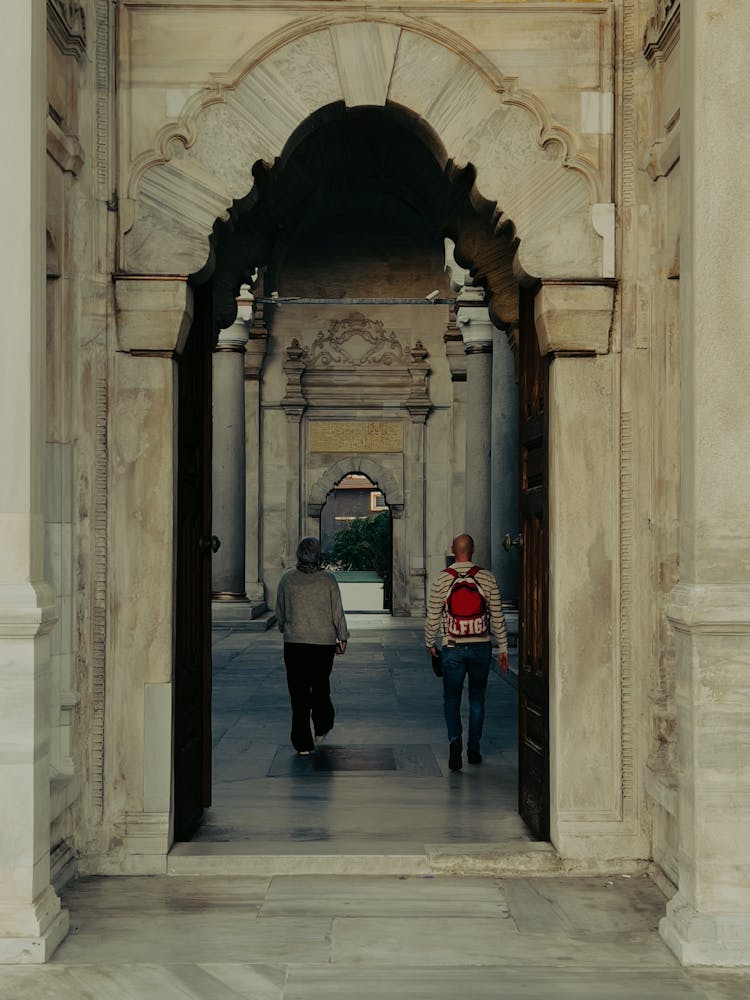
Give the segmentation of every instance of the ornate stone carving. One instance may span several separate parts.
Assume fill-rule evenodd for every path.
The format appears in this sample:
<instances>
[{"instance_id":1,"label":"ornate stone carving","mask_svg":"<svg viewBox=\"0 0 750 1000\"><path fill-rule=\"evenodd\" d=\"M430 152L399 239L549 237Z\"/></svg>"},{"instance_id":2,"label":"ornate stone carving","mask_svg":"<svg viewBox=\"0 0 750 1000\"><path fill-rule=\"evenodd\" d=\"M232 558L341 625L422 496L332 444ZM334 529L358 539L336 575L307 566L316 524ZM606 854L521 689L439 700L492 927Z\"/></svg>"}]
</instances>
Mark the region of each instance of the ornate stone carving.
<instances>
[{"instance_id":1,"label":"ornate stone carving","mask_svg":"<svg viewBox=\"0 0 750 1000\"><path fill-rule=\"evenodd\" d=\"M409 394L404 404L411 417L413 423L424 423L432 407L429 395L429 377L430 369L426 362L428 351L423 347L422 342L418 340L410 351L411 363L408 367L410 382Z\"/></svg>"},{"instance_id":2,"label":"ornate stone carving","mask_svg":"<svg viewBox=\"0 0 750 1000\"><path fill-rule=\"evenodd\" d=\"M287 359L283 366L287 381L285 397L281 401L281 406L286 413L288 420L299 421L306 407L307 402L303 393L301 381L305 368L304 351L297 338L294 338L286 351Z\"/></svg>"},{"instance_id":3,"label":"ornate stone carving","mask_svg":"<svg viewBox=\"0 0 750 1000\"><path fill-rule=\"evenodd\" d=\"M649 20L644 32L643 45L644 56L651 63L667 59L673 50L679 38L680 0L657 0L655 13Z\"/></svg>"},{"instance_id":4,"label":"ornate stone carving","mask_svg":"<svg viewBox=\"0 0 750 1000\"><path fill-rule=\"evenodd\" d=\"M86 18L84 5L74 0L47 0L47 20L48 32L61 52L65 55L72 55L80 61L84 56L86 49Z\"/></svg>"},{"instance_id":5,"label":"ornate stone carving","mask_svg":"<svg viewBox=\"0 0 750 1000\"><path fill-rule=\"evenodd\" d=\"M336 366L361 367L369 365L406 366L410 360L409 353L399 341L394 331L387 331L381 321L370 319L360 312L352 312L345 318L331 321L327 331L320 331L306 353L305 359L307 368L328 368Z\"/></svg>"}]
</instances>

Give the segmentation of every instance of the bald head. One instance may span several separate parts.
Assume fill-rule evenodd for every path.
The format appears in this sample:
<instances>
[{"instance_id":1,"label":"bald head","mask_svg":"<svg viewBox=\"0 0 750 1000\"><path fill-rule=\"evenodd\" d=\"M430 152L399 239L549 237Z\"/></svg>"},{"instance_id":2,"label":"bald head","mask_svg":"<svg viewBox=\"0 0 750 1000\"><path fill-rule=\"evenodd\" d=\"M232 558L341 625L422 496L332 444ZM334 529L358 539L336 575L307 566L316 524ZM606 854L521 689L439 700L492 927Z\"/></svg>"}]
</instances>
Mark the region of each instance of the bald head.
<instances>
[{"instance_id":1,"label":"bald head","mask_svg":"<svg viewBox=\"0 0 750 1000\"><path fill-rule=\"evenodd\" d=\"M452 544L452 551L455 556L457 561L470 561L473 555L474 549L474 540L468 533L462 533L454 538Z\"/></svg>"}]
</instances>

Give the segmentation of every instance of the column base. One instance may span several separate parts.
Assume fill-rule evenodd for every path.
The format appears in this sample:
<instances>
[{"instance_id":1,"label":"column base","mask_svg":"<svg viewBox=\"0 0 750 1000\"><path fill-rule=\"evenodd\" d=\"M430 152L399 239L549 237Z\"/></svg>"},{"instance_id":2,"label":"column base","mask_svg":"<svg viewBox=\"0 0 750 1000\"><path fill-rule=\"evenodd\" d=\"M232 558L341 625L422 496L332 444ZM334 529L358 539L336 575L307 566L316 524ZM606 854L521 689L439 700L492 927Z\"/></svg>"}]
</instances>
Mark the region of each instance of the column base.
<instances>
[{"instance_id":1,"label":"column base","mask_svg":"<svg viewBox=\"0 0 750 1000\"><path fill-rule=\"evenodd\" d=\"M684 966L746 967L750 967L750 914L715 914L701 913L683 899L679 891L667 905L667 914L659 923L660 936Z\"/></svg>"},{"instance_id":2,"label":"column base","mask_svg":"<svg viewBox=\"0 0 750 1000\"><path fill-rule=\"evenodd\" d=\"M212 604L212 628L229 629L240 632L265 631L276 623L276 617L274 613L268 611L265 601L250 601L246 599L235 601L219 600L213 599Z\"/></svg>"},{"instance_id":3,"label":"column base","mask_svg":"<svg viewBox=\"0 0 750 1000\"><path fill-rule=\"evenodd\" d=\"M69 914L67 910L60 910L42 934L38 936L14 937L0 937L0 965L11 964L41 964L49 961L56 949L67 935L69 928Z\"/></svg>"}]
</instances>

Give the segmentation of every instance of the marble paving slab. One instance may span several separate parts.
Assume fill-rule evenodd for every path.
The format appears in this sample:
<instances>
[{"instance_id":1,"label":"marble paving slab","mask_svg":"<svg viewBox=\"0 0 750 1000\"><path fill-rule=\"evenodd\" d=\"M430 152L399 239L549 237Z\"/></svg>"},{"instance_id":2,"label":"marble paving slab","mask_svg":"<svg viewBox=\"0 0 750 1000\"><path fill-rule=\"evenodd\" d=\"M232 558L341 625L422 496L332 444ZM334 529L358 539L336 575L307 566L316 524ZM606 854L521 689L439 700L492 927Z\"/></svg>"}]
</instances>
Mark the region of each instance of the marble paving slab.
<instances>
[{"instance_id":1,"label":"marble paving slab","mask_svg":"<svg viewBox=\"0 0 750 1000\"><path fill-rule=\"evenodd\" d=\"M472 913L479 917L508 917L510 912L499 885L492 879L456 879L448 877L396 878L370 877L282 876L273 879L260 912L261 919L267 916L337 915L344 914L351 917L386 916L397 914L401 917L434 917L459 911Z\"/></svg>"},{"instance_id":2,"label":"marble paving slab","mask_svg":"<svg viewBox=\"0 0 750 1000\"><path fill-rule=\"evenodd\" d=\"M395 772L423 777L437 777L442 773L429 744L398 745L394 746L370 745L340 745L327 743L318 747L310 757L302 757L284 747L279 747L268 770L268 777L300 777L306 775L314 776L332 773L356 773L360 778L365 771L373 775L382 772Z\"/></svg>"},{"instance_id":3,"label":"marble paving slab","mask_svg":"<svg viewBox=\"0 0 750 1000\"><path fill-rule=\"evenodd\" d=\"M220 960L226 962L328 962L330 950L330 920L275 917L259 920L256 915L229 911L222 913L183 913L171 916L124 917L90 916L84 912L71 914L71 933L58 950L54 960L67 965L91 964L93 954L99 964L137 963L142 964L166 964L203 963Z\"/></svg>"},{"instance_id":4,"label":"marble paving slab","mask_svg":"<svg viewBox=\"0 0 750 1000\"><path fill-rule=\"evenodd\" d=\"M441 968L437 970L432 966L403 967L391 963L377 970L338 965L325 970L318 968L291 969L283 1000L330 1000L355 997L360 1000L455 1000L462 997L469 1000L539 1000L543 998L573 1000L680 1000L704 997L679 971L662 975L655 981L653 975L628 968L612 970L603 982L601 970L582 969L572 972L552 966L530 968L521 966Z\"/></svg>"},{"instance_id":5,"label":"marble paving slab","mask_svg":"<svg viewBox=\"0 0 750 1000\"><path fill-rule=\"evenodd\" d=\"M455 917L441 910L432 918L358 918L338 917L333 920L331 962L338 963L375 965L381 964L442 966L454 964L456 954L460 954L465 965L481 965L534 964L543 949L546 964L571 969L582 966L605 969L613 965L637 967L641 969L670 970L675 968L676 961L657 936L646 932L598 939L594 947L581 938L557 933L553 938L519 933L511 917L490 919L467 916Z\"/></svg>"}]
</instances>

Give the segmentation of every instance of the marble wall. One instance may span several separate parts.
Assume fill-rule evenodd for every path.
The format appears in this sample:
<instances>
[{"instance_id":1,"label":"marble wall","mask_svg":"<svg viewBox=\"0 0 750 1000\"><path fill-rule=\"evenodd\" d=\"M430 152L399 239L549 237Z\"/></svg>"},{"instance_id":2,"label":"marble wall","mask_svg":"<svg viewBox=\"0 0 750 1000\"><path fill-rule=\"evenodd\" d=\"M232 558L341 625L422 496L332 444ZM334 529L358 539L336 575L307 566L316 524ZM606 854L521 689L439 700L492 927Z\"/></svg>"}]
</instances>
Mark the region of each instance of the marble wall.
<instances>
[{"instance_id":1,"label":"marble wall","mask_svg":"<svg viewBox=\"0 0 750 1000\"><path fill-rule=\"evenodd\" d=\"M570 857L653 856L664 889L680 888L662 932L683 961L746 961L750 908L742 847L746 805L746 483L740 473L748 431L743 353L746 248L738 235L746 145L730 107L739 69L747 63L723 4L656 2L400 5L232 4L90 3L86 20L69 20L80 5L49 4L57 19L48 52L47 342L44 346L42 287L43 243L9 247L4 265L16 338L10 341L2 458L24 474L3 487L3 670L23 685L2 749L2 780L19 807L13 842L0 835L0 879L12 898L10 935L44 940L43 957L65 930L49 888L48 830L60 879L77 851L90 870L157 870L169 845L170 804L167 772L144 765L164 748L172 670L173 367L185 306L147 282L116 320L111 273L184 277L207 264L211 228L252 186L251 167L261 158L271 163L310 114L333 102L403 105L427 123L441 164L477 167L475 196L497 201L497 220L518 236L515 275L543 279L537 318L544 352L554 352L551 402L553 838ZM285 365L293 336L305 347L342 312L274 315L259 397L250 408L262 439L262 463L247 478L263 499L262 533L247 543L270 593L289 559L291 538L309 523L308 496L342 456L308 450L310 419L395 416L404 423L405 452L376 457L409 509L422 503L425 528L420 537L398 520L399 572L412 609L464 515L465 383L457 380L448 318L427 305L405 320L394 311L368 311L409 348L420 338L428 354L431 411L424 426L392 396L392 410L339 393L336 405L308 375L309 412L293 414ZM444 280L437 259L401 260L396 271L341 270L309 252L297 265L297 288L350 289L354 277L367 292L423 295ZM8 90L33 66L38 85L41 2L13 1L14 40ZM41 150L23 148L5 219L16 220L29 172L39 205ZM16 350L23 332L34 366L27 384ZM283 477L292 456L310 480ZM686 176L680 144L690 148L693 166ZM15 230L38 234L23 216ZM699 93L712 94L711 114Z\"/></svg>"}]
</instances>

